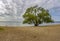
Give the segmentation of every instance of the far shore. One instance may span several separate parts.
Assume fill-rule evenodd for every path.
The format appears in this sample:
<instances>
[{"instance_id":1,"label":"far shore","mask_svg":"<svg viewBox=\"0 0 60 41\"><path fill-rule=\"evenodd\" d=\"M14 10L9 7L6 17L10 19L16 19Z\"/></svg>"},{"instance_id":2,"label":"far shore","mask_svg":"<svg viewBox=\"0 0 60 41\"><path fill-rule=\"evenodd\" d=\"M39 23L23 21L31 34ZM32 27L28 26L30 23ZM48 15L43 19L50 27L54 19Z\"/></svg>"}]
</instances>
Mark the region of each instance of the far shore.
<instances>
[{"instance_id":1,"label":"far shore","mask_svg":"<svg viewBox=\"0 0 60 41\"><path fill-rule=\"evenodd\" d=\"M56 26L60 26L60 24L49 24L45 25L47 24L43 25L44 24L37 26L32 25L34 26L30 25L30 26L29 25L25 26L11 26L7 25L3 26L4 25L0 26L1 27L45 27L48 26L49 27L54 26L52 27Z\"/></svg>"}]
</instances>

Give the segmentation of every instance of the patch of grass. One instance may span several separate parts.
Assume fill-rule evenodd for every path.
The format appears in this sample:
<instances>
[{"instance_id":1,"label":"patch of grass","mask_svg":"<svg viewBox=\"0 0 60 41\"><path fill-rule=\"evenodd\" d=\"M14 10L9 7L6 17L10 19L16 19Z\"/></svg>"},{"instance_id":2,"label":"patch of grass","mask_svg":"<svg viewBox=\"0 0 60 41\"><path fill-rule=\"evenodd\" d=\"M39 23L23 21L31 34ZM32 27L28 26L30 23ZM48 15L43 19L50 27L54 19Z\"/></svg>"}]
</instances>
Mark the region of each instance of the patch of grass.
<instances>
[{"instance_id":1,"label":"patch of grass","mask_svg":"<svg viewBox=\"0 0 60 41\"><path fill-rule=\"evenodd\" d=\"M5 28L0 26L0 31L3 31L4 29Z\"/></svg>"},{"instance_id":2,"label":"patch of grass","mask_svg":"<svg viewBox=\"0 0 60 41\"><path fill-rule=\"evenodd\" d=\"M4 30L4 28L0 28L0 32L2 30Z\"/></svg>"}]
</instances>

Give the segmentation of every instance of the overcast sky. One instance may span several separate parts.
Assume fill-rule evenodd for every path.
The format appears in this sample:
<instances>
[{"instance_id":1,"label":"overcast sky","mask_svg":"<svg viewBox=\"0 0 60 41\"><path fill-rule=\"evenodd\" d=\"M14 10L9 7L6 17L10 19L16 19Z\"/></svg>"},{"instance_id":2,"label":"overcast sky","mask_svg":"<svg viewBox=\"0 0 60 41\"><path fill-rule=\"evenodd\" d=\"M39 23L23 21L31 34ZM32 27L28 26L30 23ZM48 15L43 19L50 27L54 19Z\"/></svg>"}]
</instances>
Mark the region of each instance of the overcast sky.
<instances>
[{"instance_id":1,"label":"overcast sky","mask_svg":"<svg viewBox=\"0 0 60 41\"><path fill-rule=\"evenodd\" d=\"M38 5L49 10L51 15L52 15L52 18L56 21L60 21L60 0L0 0L0 21L9 21L18 20L22 20L22 14L25 12L26 8L30 7L31 6ZM6 10L6 5L8 8ZM12 8L13 8L13 9L12 10Z\"/></svg>"}]
</instances>

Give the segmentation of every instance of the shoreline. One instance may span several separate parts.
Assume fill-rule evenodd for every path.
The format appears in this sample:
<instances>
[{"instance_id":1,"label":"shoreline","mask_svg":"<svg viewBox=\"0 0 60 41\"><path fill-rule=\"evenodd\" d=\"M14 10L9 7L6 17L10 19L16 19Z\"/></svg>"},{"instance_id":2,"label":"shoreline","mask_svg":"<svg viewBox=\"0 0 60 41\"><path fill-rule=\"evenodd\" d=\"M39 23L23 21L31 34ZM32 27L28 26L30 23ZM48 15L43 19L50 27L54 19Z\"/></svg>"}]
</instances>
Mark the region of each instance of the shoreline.
<instances>
[{"instance_id":1,"label":"shoreline","mask_svg":"<svg viewBox=\"0 0 60 41\"><path fill-rule=\"evenodd\" d=\"M27 28L31 27L35 28L33 27L50 27L54 26L52 27L59 26L60 26L60 24L54 24L52 25L46 25L42 26L44 25L38 26L0 26L1 27L14 27L12 28L16 27L14 28L18 27L16 28L25 27L29 27Z\"/></svg>"}]
</instances>

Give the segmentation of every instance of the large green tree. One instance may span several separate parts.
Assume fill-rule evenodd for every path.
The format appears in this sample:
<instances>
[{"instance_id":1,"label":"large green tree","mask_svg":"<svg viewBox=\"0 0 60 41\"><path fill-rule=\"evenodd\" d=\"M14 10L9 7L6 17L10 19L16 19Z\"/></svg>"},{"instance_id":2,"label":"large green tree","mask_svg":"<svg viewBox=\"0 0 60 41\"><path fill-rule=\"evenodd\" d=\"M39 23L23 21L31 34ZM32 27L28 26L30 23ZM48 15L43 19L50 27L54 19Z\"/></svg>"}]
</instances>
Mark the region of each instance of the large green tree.
<instances>
[{"instance_id":1,"label":"large green tree","mask_svg":"<svg viewBox=\"0 0 60 41\"><path fill-rule=\"evenodd\" d=\"M35 7L31 7L27 9L23 16L24 20L23 23L34 24L36 26L37 26L42 23L48 23L53 22L53 21L50 14L49 15L49 11L41 7L33 6Z\"/></svg>"}]
</instances>

